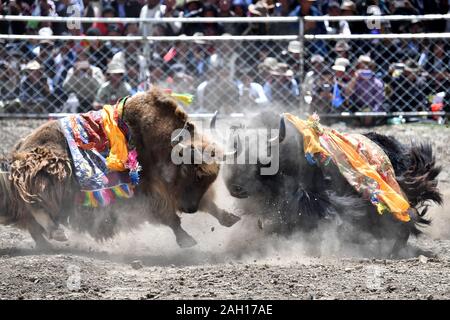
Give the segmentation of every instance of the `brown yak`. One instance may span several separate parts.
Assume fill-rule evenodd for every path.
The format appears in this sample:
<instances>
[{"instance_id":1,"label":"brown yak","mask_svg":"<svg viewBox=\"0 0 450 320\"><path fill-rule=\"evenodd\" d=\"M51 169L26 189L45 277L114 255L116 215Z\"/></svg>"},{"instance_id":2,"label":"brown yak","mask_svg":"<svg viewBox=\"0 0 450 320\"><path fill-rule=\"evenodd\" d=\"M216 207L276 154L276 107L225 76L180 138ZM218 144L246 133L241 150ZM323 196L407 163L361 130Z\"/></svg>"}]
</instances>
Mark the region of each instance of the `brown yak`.
<instances>
[{"instance_id":1,"label":"brown yak","mask_svg":"<svg viewBox=\"0 0 450 320\"><path fill-rule=\"evenodd\" d=\"M126 100L122 118L129 128L142 168L140 182L132 199L120 201L111 206L103 208L88 208L74 205L75 195L80 188L72 172L73 168L66 139L57 121L50 121L40 127L19 142L14 148L11 155L9 172L0 174L0 224L14 224L28 230L39 248L51 246L46 238L63 241L65 237L57 226L61 223L82 231L87 231L97 239L105 239L111 237L120 230L134 227L146 221L161 223L170 227L174 233L178 244L182 247L188 247L196 244L195 240L182 228L178 211L192 213L197 211L202 197L218 175L219 167L217 163L184 164L176 165L171 161L172 148L176 145L181 146L184 152L195 154L202 151L209 143L203 139L191 140L188 146L179 141L179 135L174 138L172 134L176 129L187 130L192 137L196 128L188 120L187 115L171 97L156 89L135 95ZM231 227L239 218L218 208L207 199L203 199L202 206L212 210L211 214L217 218L221 224Z\"/></svg>"}]
</instances>

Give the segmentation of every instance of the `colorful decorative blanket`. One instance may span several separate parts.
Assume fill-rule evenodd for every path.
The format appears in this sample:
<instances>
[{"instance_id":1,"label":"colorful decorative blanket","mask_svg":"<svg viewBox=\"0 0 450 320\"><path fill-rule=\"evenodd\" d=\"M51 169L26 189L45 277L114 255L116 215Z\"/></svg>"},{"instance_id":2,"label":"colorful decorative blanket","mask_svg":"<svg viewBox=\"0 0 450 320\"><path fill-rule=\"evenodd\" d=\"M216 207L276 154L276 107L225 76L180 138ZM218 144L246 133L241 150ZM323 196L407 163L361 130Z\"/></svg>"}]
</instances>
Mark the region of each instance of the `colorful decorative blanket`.
<instances>
[{"instance_id":1,"label":"colorful decorative blanket","mask_svg":"<svg viewBox=\"0 0 450 320\"><path fill-rule=\"evenodd\" d=\"M319 117L315 114L309 117L306 122L291 114L284 115L303 135L305 156L310 164L328 164L330 160L335 163L340 172L354 189L368 199L376 207L379 214L390 212L398 219L405 222L411 220L408 211L410 206L395 177L395 173L389 158L383 150L374 142L360 134L344 134L330 128L322 127L319 122Z\"/></svg>"},{"instance_id":2,"label":"colorful decorative blanket","mask_svg":"<svg viewBox=\"0 0 450 320\"><path fill-rule=\"evenodd\" d=\"M139 183L139 174L140 168L137 158L137 150L129 150L130 133L126 124L122 119L123 108L127 97L120 100L115 106L105 105L101 110L68 116L58 120L68 143L73 162L75 175L81 188L77 202L85 206L95 207L108 205L114 202L118 198L129 198L133 196L133 187Z\"/></svg>"}]
</instances>

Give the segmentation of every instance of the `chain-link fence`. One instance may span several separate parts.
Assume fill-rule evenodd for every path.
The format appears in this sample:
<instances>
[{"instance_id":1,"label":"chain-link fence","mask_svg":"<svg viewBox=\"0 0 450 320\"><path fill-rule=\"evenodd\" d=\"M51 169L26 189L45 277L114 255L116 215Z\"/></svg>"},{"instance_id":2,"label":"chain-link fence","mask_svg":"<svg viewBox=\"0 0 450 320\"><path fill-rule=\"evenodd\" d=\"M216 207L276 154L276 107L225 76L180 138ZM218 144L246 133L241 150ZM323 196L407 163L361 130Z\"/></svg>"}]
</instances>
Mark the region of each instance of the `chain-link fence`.
<instances>
[{"instance_id":1,"label":"chain-link fence","mask_svg":"<svg viewBox=\"0 0 450 320\"><path fill-rule=\"evenodd\" d=\"M303 18L297 22L287 17L286 23L297 25L299 35L273 36L262 35L209 37L200 35L175 37L141 36L120 37L76 36L55 36L51 35L29 36L0 35L0 114L35 114L81 112L100 107L107 103L115 103L119 98L156 86L176 92L192 94L195 102L187 109L190 113L210 113L218 110L224 114L259 111L269 109L288 112L318 112L325 115L361 112L391 113L396 112L444 111L448 104L450 75L450 59L448 35L406 34L401 37L393 37L389 34L340 36L321 36L303 34ZM272 29L283 22L280 18L275 20ZM271 26L271 19L267 18L264 26ZM253 24L261 25L261 18Z\"/></svg>"},{"instance_id":2,"label":"chain-link fence","mask_svg":"<svg viewBox=\"0 0 450 320\"><path fill-rule=\"evenodd\" d=\"M450 95L450 52L448 48L448 40L440 38L423 38L419 36L408 38L351 39L329 40L314 40L305 43L305 76L302 86L305 101L310 105L310 109L325 114L347 112L374 112L383 113L402 112L409 113L425 111L443 111Z\"/></svg>"},{"instance_id":3,"label":"chain-link fence","mask_svg":"<svg viewBox=\"0 0 450 320\"><path fill-rule=\"evenodd\" d=\"M276 106L283 107L287 112L299 109L300 99L300 88L298 62L288 51L289 40L231 40L217 41L205 40L183 41L163 41L151 43L149 47L149 58L146 58L145 45L140 41L80 41L66 40L37 42L32 50L28 52L30 41L11 41L0 49L0 68L1 112L13 113L72 112L81 112L109 103L114 103L122 96L146 90L153 85L176 92L192 94L195 98L188 111L196 113L220 111L224 113L249 111Z\"/></svg>"}]
</instances>

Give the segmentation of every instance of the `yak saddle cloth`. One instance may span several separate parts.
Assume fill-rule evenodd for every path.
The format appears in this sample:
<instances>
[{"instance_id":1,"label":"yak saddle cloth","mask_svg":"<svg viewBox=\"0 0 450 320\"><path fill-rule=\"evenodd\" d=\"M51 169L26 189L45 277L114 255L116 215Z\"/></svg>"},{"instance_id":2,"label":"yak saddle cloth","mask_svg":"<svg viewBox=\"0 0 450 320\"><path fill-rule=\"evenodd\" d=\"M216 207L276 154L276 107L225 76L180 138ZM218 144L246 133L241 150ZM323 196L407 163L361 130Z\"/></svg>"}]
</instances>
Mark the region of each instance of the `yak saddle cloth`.
<instances>
[{"instance_id":1,"label":"yak saddle cloth","mask_svg":"<svg viewBox=\"0 0 450 320\"><path fill-rule=\"evenodd\" d=\"M74 172L80 187L80 193L77 199L77 203L91 207L107 206L119 198L131 198L133 194L133 187L139 183L139 174L140 168L137 158L136 150L129 150L130 132L126 124L122 119L123 110L127 97L120 100L115 106L105 105L101 110L67 116L59 120L60 125L67 141L73 162Z\"/></svg>"},{"instance_id":2,"label":"yak saddle cloth","mask_svg":"<svg viewBox=\"0 0 450 320\"><path fill-rule=\"evenodd\" d=\"M331 161L336 165L340 172L354 189L368 199L376 207L379 214L390 212L399 220L405 222L411 220L408 212L410 206L396 179L393 167L386 153L375 143L361 134L344 134L332 129L320 126L318 114L312 115L305 121L289 113L284 116L296 127L303 136L305 157L310 164L320 163L326 165Z\"/></svg>"}]
</instances>

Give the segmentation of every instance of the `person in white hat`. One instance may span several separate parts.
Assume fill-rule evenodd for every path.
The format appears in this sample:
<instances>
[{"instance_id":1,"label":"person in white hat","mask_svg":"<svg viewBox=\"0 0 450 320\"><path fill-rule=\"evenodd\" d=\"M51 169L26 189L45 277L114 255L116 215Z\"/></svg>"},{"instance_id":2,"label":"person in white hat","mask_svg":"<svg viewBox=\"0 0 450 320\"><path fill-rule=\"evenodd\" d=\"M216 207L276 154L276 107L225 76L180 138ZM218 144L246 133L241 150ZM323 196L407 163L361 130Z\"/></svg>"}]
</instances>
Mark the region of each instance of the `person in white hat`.
<instances>
[{"instance_id":1,"label":"person in white hat","mask_svg":"<svg viewBox=\"0 0 450 320\"><path fill-rule=\"evenodd\" d=\"M100 68L97 67L90 64L87 51L81 51L78 55L74 66L68 70L67 75L63 83L64 92L68 95L73 92L80 103L80 109L76 112L86 112L92 109L92 104L95 98L97 92L100 87L105 81L104 75Z\"/></svg>"},{"instance_id":2,"label":"person in white hat","mask_svg":"<svg viewBox=\"0 0 450 320\"><path fill-rule=\"evenodd\" d=\"M310 70L308 70L305 76L302 86L302 91L304 95L305 102L310 103L312 102L313 98L317 91L316 88L320 86L323 81L323 77L325 70L325 63L324 65L325 60L323 56L319 54L313 54L309 60Z\"/></svg>"},{"instance_id":3,"label":"person in white hat","mask_svg":"<svg viewBox=\"0 0 450 320\"><path fill-rule=\"evenodd\" d=\"M42 112L47 111L49 100L48 100L52 92L51 81L49 78L44 75L42 65L38 61L34 60L27 63L24 69L26 75L21 82L20 87L19 98L25 112Z\"/></svg>"},{"instance_id":4,"label":"person in white hat","mask_svg":"<svg viewBox=\"0 0 450 320\"><path fill-rule=\"evenodd\" d=\"M290 110L296 106L298 106L298 98L300 94L300 89L298 83L294 77L294 72L290 69L288 64L284 63L277 63L277 65L269 71L271 76L265 82L263 87L266 95L269 100L276 106L280 106L286 111Z\"/></svg>"},{"instance_id":5,"label":"person in white hat","mask_svg":"<svg viewBox=\"0 0 450 320\"><path fill-rule=\"evenodd\" d=\"M348 84L345 91L347 96L349 97L352 105L355 109L354 111L383 111L383 104L385 96L384 88L384 84L382 80L378 78L372 70L372 61L370 57L366 55L363 55L358 58L356 70L354 72L351 80Z\"/></svg>"},{"instance_id":6,"label":"person in white hat","mask_svg":"<svg viewBox=\"0 0 450 320\"><path fill-rule=\"evenodd\" d=\"M330 68L335 71L334 73L334 83L332 89L331 105L335 108L342 108L346 101L345 94L344 95L347 84L350 80L349 71L348 69L350 65L350 61L345 58L337 58L334 63L334 65Z\"/></svg>"},{"instance_id":7,"label":"person in white hat","mask_svg":"<svg viewBox=\"0 0 450 320\"><path fill-rule=\"evenodd\" d=\"M370 56L366 55L360 55L357 60L355 67L356 70L361 69L373 69L374 65L374 64Z\"/></svg>"},{"instance_id":8,"label":"person in white hat","mask_svg":"<svg viewBox=\"0 0 450 320\"><path fill-rule=\"evenodd\" d=\"M124 79L124 75L126 71L125 67L120 60L112 60L107 67L107 75L108 81L101 86L98 91L95 98L94 105L94 109L98 109L102 108L106 104L114 104L121 98L132 94L132 88Z\"/></svg>"},{"instance_id":9,"label":"person in white hat","mask_svg":"<svg viewBox=\"0 0 450 320\"><path fill-rule=\"evenodd\" d=\"M337 58L335 61L334 65L331 68L337 72L341 72L344 73L347 71L347 67L350 65L350 61L348 59L344 58Z\"/></svg>"}]
</instances>

